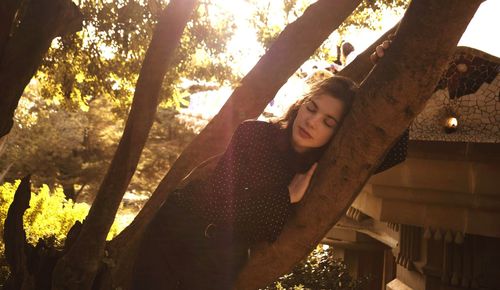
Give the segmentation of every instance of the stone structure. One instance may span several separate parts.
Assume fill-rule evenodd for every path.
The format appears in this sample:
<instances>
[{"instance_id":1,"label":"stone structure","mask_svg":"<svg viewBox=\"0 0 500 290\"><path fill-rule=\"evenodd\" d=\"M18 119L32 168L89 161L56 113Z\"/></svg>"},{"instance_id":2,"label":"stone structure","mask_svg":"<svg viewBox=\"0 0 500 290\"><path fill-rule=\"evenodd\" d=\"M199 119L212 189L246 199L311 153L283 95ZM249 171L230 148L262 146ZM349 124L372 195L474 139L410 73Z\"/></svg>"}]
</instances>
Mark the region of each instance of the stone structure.
<instances>
[{"instance_id":1,"label":"stone structure","mask_svg":"<svg viewBox=\"0 0 500 290\"><path fill-rule=\"evenodd\" d=\"M344 259L353 275L358 276L371 275L370 290L387 289L441 290L456 289L500 289L500 73L500 59L470 48L459 47L449 68L439 83L425 110L417 117L410 130L410 143L407 161L387 171L372 177L341 221L329 232L324 241L334 246L337 257ZM458 124L450 130L445 125L445 120L453 117Z\"/></svg>"}]
</instances>

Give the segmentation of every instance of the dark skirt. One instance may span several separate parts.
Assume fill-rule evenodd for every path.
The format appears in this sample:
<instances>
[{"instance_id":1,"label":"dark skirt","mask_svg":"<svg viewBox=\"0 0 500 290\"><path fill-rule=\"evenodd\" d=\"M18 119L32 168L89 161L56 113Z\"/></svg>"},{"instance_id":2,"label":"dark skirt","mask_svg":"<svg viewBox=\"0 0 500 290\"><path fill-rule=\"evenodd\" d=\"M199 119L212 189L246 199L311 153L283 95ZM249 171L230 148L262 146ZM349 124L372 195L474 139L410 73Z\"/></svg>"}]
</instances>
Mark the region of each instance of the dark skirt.
<instances>
[{"instance_id":1,"label":"dark skirt","mask_svg":"<svg viewBox=\"0 0 500 290\"><path fill-rule=\"evenodd\" d=\"M220 290L231 289L238 274L248 258L248 246L234 241L231 234L217 232L216 227L189 209L184 207L181 201L182 192L177 191L172 193L149 225L143 237L134 267L132 289L138 290L159 289L181 289L192 290L215 289Z\"/></svg>"}]
</instances>

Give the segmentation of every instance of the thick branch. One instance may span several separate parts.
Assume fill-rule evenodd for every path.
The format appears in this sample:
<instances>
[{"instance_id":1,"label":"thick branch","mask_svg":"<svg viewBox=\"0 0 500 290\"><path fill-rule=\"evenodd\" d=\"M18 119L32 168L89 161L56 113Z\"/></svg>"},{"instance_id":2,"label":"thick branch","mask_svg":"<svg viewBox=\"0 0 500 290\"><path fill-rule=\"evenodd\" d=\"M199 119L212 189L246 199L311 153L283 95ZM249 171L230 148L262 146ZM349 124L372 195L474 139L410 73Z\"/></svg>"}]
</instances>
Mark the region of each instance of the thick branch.
<instances>
[{"instance_id":1,"label":"thick branch","mask_svg":"<svg viewBox=\"0 0 500 290\"><path fill-rule=\"evenodd\" d=\"M24 213L29 206L29 202L31 197L30 180L30 176L26 176L22 180L15 193L13 202L11 204L8 211L4 226L3 239L5 243L5 256L10 268L11 274L5 286L5 289L21 289L24 287L29 287L31 283L27 281L33 280L28 271L27 254L25 249L29 246L26 240L26 236L23 224L23 217Z\"/></svg>"},{"instance_id":2,"label":"thick branch","mask_svg":"<svg viewBox=\"0 0 500 290\"><path fill-rule=\"evenodd\" d=\"M182 178L199 163L223 151L237 125L247 119L256 118L272 99L279 89L288 79L314 52L354 9L359 4L360 0L353 1L345 0L334 1L328 0L319 0L308 8L301 17L285 28L273 45L241 82L219 113L184 151L160 184L148 202L131 225L116 239L112 242L115 248L126 249L124 254L130 254L135 252L136 243L144 227L154 215L166 198L169 192L173 190ZM117 264L123 265L127 261L121 261Z\"/></svg>"},{"instance_id":3,"label":"thick branch","mask_svg":"<svg viewBox=\"0 0 500 290\"><path fill-rule=\"evenodd\" d=\"M45 1L29 1L29 5L14 35L9 38L5 46L2 57L0 61L0 137L9 133L13 123L13 115L24 89L29 82L39 66L43 57L48 50L53 39L58 36L74 32L81 29L81 23L83 18L79 10L74 3L69 0L49 0Z\"/></svg>"},{"instance_id":4,"label":"thick branch","mask_svg":"<svg viewBox=\"0 0 500 290\"><path fill-rule=\"evenodd\" d=\"M68 252L59 262L54 272L53 289L90 289L103 253L106 237L113 222L118 208L127 187L134 173L154 119L159 98L159 94L165 73L173 57L174 52L180 42L180 38L194 8L196 0L172 0L164 11L158 23L144 61L137 84L129 117L123 134L111 164L98 192L90 211L84 223L78 238Z\"/></svg>"},{"instance_id":5,"label":"thick branch","mask_svg":"<svg viewBox=\"0 0 500 290\"><path fill-rule=\"evenodd\" d=\"M390 29L385 33L364 51L360 54L348 65L340 71L337 75L339 75L347 77L359 84L363 81L373 67L373 64L370 59L370 55L374 52L376 47L389 38L389 35L394 34L399 24L399 23Z\"/></svg>"},{"instance_id":6,"label":"thick branch","mask_svg":"<svg viewBox=\"0 0 500 290\"><path fill-rule=\"evenodd\" d=\"M0 59L2 58L3 52L6 45L10 36L11 31L14 24L14 21L16 14L20 7L22 2L21 0L5 0L0 2Z\"/></svg>"},{"instance_id":7,"label":"thick branch","mask_svg":"<svg viewBox=\"0 0 500 290\"><path fill-rule=\"evenodd\" d=\"M287 225L278 240L273 245L263 245L254 254L239 278L237 289L256 289L272 282L281 275L291 270L293 266L307 255L326 233L343 215L376 167L378 161L401 133L406 129L413 118L423 109L448 61L458 41L481 1L444 0L440 1L420 0L412 2L400 25L396 38L387 54L373 70L361 87L352 109L320 163L310 189L297 214Z\"/></svg>"}]
</instances>

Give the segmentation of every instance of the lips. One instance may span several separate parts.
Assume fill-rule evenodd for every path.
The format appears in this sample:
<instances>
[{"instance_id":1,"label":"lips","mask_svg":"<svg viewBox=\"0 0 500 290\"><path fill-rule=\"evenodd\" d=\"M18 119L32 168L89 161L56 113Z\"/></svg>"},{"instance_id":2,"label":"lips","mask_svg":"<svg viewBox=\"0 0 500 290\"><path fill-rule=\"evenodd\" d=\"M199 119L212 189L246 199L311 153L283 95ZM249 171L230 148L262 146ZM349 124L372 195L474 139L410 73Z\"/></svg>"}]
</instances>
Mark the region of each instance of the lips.
<instances>
[{"instance_id":1,"label":"lips","mask_svg":"<svg viewBox=\"0 0 500 290\"><path fill-rule=\"evenodd\" d=\"M312 139L312 137L306 130L301 127L298 127L299 131L299 134L302 138L307 139Z\"/></svg>"}]
</instances>

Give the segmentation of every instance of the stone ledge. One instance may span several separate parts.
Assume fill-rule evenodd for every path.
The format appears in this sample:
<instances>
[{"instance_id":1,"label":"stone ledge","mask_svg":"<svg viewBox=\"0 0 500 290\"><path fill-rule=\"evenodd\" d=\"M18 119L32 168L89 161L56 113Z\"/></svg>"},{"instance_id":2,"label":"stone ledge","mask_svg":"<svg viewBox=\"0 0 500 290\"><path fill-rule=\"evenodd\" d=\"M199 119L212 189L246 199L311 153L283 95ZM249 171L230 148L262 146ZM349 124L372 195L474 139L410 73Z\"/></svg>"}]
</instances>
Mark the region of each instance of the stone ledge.
<instances>
[{"instance_id":1,"label":"stone ledge","mask_svg":"<svg viewBox=\"0 0 500 290\"><path fill-rule=\"evenodd\" d=\"M397 278L393 280L386 285L386 290L415 290L404 283L398 279Z\"/></svg>"}]
</instances>

